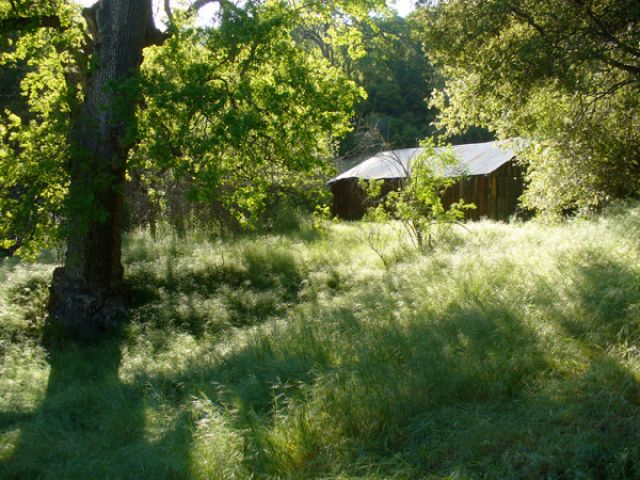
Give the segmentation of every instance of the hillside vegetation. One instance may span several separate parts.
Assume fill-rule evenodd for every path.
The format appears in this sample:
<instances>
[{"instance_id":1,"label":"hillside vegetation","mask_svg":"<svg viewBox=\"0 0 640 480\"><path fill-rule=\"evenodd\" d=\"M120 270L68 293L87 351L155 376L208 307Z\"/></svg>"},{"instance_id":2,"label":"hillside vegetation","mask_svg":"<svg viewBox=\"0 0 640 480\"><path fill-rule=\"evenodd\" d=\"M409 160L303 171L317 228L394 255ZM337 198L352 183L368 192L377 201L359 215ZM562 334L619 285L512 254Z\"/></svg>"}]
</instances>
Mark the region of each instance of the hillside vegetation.
<instances>
[{"instance_id":1,"label":"hillside vegetation","mask_svg":"<svg viewBox=\"0 0 640 480\"><path fill-rule=\"evenodd\" d=\"M125 254L131 311L128 325L97 345L75 345L45 327L45 305L53 261L26 264L5 260L0 269L0 478L221 478L617 478L640 478L640 207L627 205L590 220L575 220L553 226L533 222L508 224L477 222L457 231L431 255L397 254L391 227L387 227L386 256L399 258L388 269L367 243L369 225L328 224L322 233L306 227L285 233L212 240L196 232L179 239L168 232L154 240L143 231L127 236Z\"/></svg>"}]
</instances>

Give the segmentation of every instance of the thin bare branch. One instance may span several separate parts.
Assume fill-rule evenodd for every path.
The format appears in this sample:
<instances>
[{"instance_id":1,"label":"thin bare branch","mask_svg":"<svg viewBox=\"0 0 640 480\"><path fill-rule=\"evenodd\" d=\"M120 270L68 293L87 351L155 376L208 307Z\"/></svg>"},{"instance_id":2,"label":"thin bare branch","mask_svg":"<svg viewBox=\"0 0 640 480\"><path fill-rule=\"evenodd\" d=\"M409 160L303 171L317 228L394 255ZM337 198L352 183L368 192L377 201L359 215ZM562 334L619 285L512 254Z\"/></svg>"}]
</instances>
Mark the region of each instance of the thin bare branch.
<instances>
[{"instance_id":1,"label":"thin bare branch","mask_svg":"<svg viewBox=\"0 0 640 480\"><path fill-rule=\"evenodd\" d=\"M170 25L174 25L174 18L171 6L171 0L164 0L164 9L165 13L167 16Z\"/></svg>"},{"instance_id":2,"label":"thin bare branch","mask_svg":"<svg viewBox=\"0 0 640 480\"><path fill-rule=\"evenodd\" d=\"M640 66L626 64L615 59L608 57L604 55L598 55L595 57L600 59L604 62L619 69L635 75L640 75Z\"/></svg>"},{"instance_id":3,"label":"thin bare branch","mask_svg":"<svg viewBox=\"0 0 640 480\"><path fill-rule=\"evenodd\" d=\"M202 8L208 4L212 3L216 3L220 4L221 7L222 5L222 0L197 0L191 4L191 10L196 11L200 10Z\"/></svg>"}]
</instances>

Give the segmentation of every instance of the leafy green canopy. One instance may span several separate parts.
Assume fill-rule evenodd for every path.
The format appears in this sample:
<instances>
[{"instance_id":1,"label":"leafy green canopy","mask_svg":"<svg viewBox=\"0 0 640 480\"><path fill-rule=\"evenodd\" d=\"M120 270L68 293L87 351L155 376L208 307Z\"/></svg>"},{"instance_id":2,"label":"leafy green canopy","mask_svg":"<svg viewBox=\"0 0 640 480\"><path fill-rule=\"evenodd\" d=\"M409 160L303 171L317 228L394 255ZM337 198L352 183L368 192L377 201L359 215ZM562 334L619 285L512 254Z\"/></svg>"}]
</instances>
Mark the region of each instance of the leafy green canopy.
<instances>
[{"instance_id":1,"label":"leafy green canopy","mask_svg":"<svg viewBox=\"0 0 640 480\"><path fill-rule=\"evenodd\" d=\"M225 1L214 27L194 28L192 11L174 11L167 41L160 47L147 48L140 78L114 88L128 89L126 98L140 99L138 118L127 128L135 147L128 167L142 169L149 179L164 171L188 180L194 198L225 205L242 223L249 224L265 206L268 193L278 186L323 167L337 140L349 130L349 119L355 103L364 92L315 46L298 40L298 32L324 26L324 43L343 46L354 55L362 54L360 34L351 27L357 22L367 22L371 8L384 9L384 2L377 0L295 1L269 0L262 2L244 2L241 7ZM1 246L28 253L54 241L60 235L68 196L69 130L82 98L82 73L91 72L91 55L83 45L83 24L75 7L60 1L45 2L34 11L30 2L0 1L0 24L11 31L27 17L34 28L24 28L3 46L2 66L26 60L30 69L21 81L22 94L28 99L29 112L21 117L7 109L0 130L0 213L6 220L0 226ZM52 26L38 18L60 18Z\"/></svg>"},{"instance_id":2,"label":"leafy green canopy","mask_svg":"<svg viewBox=\"0 0 640 480\"><path fill-rule=\"evenodd\" d=\"M274 188L295 182L300 175L322 168L333 150L335 139L347 133L353 105L363 96L362 90L316 49L306 48L294 39L295 32L322 18L322 11L309 12L306 5L294 9L281 2L268 2L229 13L218 29L181 28L164 46L148 51L142 73L145 96L144 108L140 110L141 142L135 156L147 171L153 171L152 160L160 170L172 169L177 176L189 179L192 194L200 201L223 205L242 223L251 223L264 207L267 197ZM325 22L332 18L328 12Z\"/></svg>"},{"instance_id":3,"label":"leafy green canopy","mask_svg":"<svg viewBox=\"0 0 640 480\"><path fill-rule=\"evenodd\" d=\"M525 205L552 213L573 209L591 208L611 198L637 194L640 188L640 29L640 3L634 0L534 0L489 0L480 2L473 0L450 0L428 4L418 15L423 41L431 59L439 65L447 79L445 87L434 95L432 105L441 109L440 126L455 134L474 124L488 127L504 138L516 137L529 166L529 187L524 197Z\"/></svg>"},{"instance_id":4,"label":"leafy green canopy","mask_svg":"<svg viewBox=\"0 0 640 480\"><path fill-rule=\"evenodd\" d=\"M81 87L77 82L77 72L81 68L78 55L81 49L83 39L76 9L59 1L28 2L15 0L10 2L2 0L0 4L0 23L2 34L0 41L0 68L3 76L9 76L20 83L17 89L23 98L5 102L0 113L0 219L0 249L20 248L22 254L29 254L43 244L51 243L59 232L59 219L69 183L65 164L70 150L66 138L71 122L71 111L80 99ZM21 26L21 36L13 31ZM42 243L29 242L38 238Z\"/></svg>"}]
</instances>

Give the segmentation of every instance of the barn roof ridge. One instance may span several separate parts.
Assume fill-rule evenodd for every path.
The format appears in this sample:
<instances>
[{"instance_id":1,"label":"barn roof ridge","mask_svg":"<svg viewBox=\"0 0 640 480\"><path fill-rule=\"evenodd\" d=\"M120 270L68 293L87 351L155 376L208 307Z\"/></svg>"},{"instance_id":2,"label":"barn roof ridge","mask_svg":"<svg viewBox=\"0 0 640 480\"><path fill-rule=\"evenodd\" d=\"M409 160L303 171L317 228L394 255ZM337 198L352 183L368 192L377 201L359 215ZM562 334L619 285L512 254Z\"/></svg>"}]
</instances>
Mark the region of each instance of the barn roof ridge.
<instances>
[{"instance_id":1,"label":"barn roof ridge","mask_svg":"<svg viewBox=\"0 0 640 480\"><path fill-rule=\"evenodd\" d=\"M459 164L445 169L442 173L446 176L477 175L486 175L496 170L515 157L515 153L507 147L508 140L457 145L450 147ZM411 168L411 161L424 150L420 148L406 148L380 152L328 181L328 185L340 180L357 178L368 179L379 179L402 178L406 177ZM435 149L442 152L448 147Z\"/></svg>"}]
</instances>

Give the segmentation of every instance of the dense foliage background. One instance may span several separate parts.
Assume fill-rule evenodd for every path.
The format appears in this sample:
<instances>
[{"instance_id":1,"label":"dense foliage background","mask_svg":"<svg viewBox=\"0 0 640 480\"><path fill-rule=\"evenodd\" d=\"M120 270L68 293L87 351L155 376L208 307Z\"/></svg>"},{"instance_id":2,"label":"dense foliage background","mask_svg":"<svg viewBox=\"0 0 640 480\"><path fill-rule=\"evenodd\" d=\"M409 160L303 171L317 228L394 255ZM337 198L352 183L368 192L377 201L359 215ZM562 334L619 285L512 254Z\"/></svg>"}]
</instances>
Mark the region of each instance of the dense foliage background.
<instances>
[{"instance_id":1,"label":"dense foliage background","mask_svg":"<svg viewBox=\"0 0 640 480\"><path fill-rule=\"evenodd\" d=\"M450 0L441 2L430 2L419 11L417 21L426 50L444 75L446 85L433 95L432 106L440 110L439 123L451 133L460 132L470 125L486 126L502 138L513 138L522 158L527 161L529 186L523 199L527 206L546 213L557 213L594 208L611 199L637 195L640 187L640 70L640 3L631 0L529 1L492 0L480 2L469 0Z\"/></svg>"}]
</instances>

